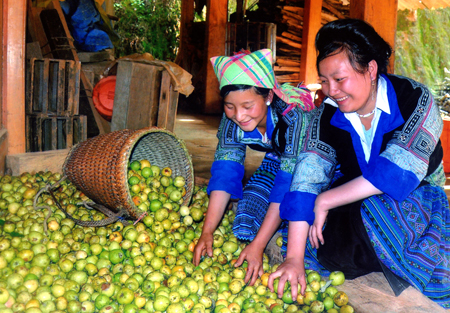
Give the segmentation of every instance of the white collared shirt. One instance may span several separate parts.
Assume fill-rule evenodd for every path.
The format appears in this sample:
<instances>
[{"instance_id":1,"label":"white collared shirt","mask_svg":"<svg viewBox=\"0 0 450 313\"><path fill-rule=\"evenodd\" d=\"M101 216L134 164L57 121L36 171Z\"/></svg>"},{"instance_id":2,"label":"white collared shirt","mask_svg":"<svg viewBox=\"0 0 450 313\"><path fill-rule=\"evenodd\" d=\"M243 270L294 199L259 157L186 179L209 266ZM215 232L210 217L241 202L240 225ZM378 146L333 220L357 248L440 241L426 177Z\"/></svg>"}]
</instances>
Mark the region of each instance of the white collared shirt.
<instances>
[{"instance_id":1,"label":"white collared shirt","mask_svg":"<svg viewBox=\"0 0 450 313\"><path fill-rule=\"evenodd\" d=\"M378 85L376 103L376 109L371 124L371 128L370 128L372 135L366 139L364 131L364 127L359 117L356 112L348 113L344 113L344 115L350 122L360 138L364 153L366 162L368 162L370 157L371 151L371 147L373 140L373 136L376 131L381 113L380 110L386 112L384 113L390 114L390 109L387 94L387 87L386 80L380 76L378 80ZM328 98L325 101L325 102L338 108L338 105L332 99Z\"/></svg>"}]
</instances>

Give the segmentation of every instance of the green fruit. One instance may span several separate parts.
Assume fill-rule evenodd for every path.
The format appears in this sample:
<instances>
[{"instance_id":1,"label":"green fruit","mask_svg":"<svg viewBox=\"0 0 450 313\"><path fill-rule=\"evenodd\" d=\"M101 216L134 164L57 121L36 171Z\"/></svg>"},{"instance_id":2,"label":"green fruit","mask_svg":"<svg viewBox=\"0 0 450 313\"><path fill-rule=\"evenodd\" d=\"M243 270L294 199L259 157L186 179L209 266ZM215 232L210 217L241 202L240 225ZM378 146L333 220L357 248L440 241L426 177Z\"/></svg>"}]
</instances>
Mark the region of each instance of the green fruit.
<instances>
[{"instance_id":1,"label":"green fruit","mask_svg":"<svg viewBox=\"0 0 450 313\"><path fill-rule=\"evenodd\" d=\"M283 302L284 302L288 304L292 304L294 302L292 296L291 290L287 289L289 290L286 290L283 294L282 298Z\"/></svg>"},{"instance_id":2,"label":"green fruit","mask_svg":"<svg viewBox=\"0 0 450 313\"><path fill-rule=\"evenodd\" d=\"M112 264L116 264L120 263L124 260L125 256L124 252L120 249L117 249L109 251L109 260L110 260Z\"/></svg>"},{"instance_id":3,"label":"green fruit","mask_svg":"<svg viewBox=\"0 0 450 313\"><path fill-rule=\"evenodd\" d=\"M338 291L334 296L333 298L334 302L336 305L341 307L347 304L349 299L346 293L342 291Z\"/></svg>"},{"instance_id":4,"label":"green fruit","mask_svg":"<svg viewBox=\"0 0 450 313\"><path fill-rule=\"evenodd\" d=\"M135 171L139 171L141 168L141 163L138 161L135 161L131 162L129 167L130 167L131 170Z\"/></svg>"},{"instance_id":5,"label":"green fruit","mask_svg":"<svg viewBox=\"0 0 450 313\"><path fill-rule=\"evenodd\" d=\"M343 272L339 271L332 271L329 276L329 280L331 280L331 284L334 286L337 286L343 284L345 280L345 276Z\"/></svg>"},{"instance_id":6,"label":"green fruit","mask_svg":"<svg viewBox=\"0 0 450 313\"><path fill-rule=\"evenodd\" d=\"M134 292L131 290L125 287L119 290L119 292L116 297L118 303L121 304L127 304L131 303L134 299Z\"/></svg>"}]
</instances>

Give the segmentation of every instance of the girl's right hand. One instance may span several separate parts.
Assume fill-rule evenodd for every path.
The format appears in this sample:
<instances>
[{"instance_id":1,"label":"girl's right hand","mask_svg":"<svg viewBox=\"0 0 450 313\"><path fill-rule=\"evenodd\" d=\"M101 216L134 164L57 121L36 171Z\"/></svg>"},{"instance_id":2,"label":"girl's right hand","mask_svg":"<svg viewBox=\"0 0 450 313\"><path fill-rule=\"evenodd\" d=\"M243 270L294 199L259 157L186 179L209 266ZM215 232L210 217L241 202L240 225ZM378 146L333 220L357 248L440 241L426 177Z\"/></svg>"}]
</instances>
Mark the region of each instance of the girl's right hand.
<instances>
[{"instance_id":1,"label":"girl's right hand","mask_svg":"<svg viewBox=\"0 0 450 313\"><path fill-rule=\"evenodd\" d=\"M199 265L202 255L203 257L206 253L209 257L213 257L213 248L212 250L213 242L213 235L209 233L203 232L198 241L194 249L193 262L194 265L197 266Z\"/></svg>"},{"instance_id":2,"label":"girl's right hand","mask_svg":"<svg viewBox=\"0 0 450 313\"><path fill-rule=\"evenodd\" d=\"M289 281L291 286L291 291L292 299L296 301L298 294L298 285L300 284L301 289L300 292L303 295L305 292L307 286L304 265L303 261L299 258L287 258L278 268L278 269L269 276L268 282L268 286L271 292L277 292L278 297L281 298L283 295L286 282ZM273 287L273 283L276 278L279 278L278 290L274 291Z\"/></svg>"}]
</instances>

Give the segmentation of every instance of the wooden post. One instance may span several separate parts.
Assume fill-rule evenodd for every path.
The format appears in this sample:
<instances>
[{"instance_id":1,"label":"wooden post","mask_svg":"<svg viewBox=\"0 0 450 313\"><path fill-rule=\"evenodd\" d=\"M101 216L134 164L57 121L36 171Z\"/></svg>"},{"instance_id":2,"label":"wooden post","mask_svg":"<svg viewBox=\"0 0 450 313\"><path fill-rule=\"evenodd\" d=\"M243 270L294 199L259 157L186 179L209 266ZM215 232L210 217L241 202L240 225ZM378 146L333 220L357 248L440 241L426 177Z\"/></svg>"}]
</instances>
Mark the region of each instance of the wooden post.
<instances>
[{"instance_id":1,"label":"wooden post","mask_svg":"<svg viewBox=\"0 0 450 313\"><path fill-rule=\"evenodd\" d=\"M205 62L206 66L205 95L204 107L203 112L207 114L216 114L222 112L221 105L221 100L219 92L219 84L214 72L213 68L210 62L210 58L215 56L224 55L225 53L226 31L226 27L228 11L227 8L228 4L227 0L207 0L207 16L206 20L207 25L206 32L206 58Z\"/></svg>"},{"instance_id":2,"label":"wooden post","mask_svg":"<svg viewBox=\"0 0 450 313\"><path fill-rule=\"evenodd\" d=\"M243 1L245 0L237 0L236 3L236 23L239 23L243 21L244 9L244 5Z\"/></svg>"},{"instance_id":3,"label":"wooden post","mask_svg":"<svg viewBox=\"0 0 450 313\"><path fill-rule=\"evenodd\" d=\"M179 65L184 69L188 68L182 63L187 62L185 56L186 55L185 51L189 45L188 46L189 38L189 31L192 26L194 19L194 0L181 0L181 6L180 29L180 34L179 47L175 62L175 63Z\"/></svg>"},{"instance_id":4,"label":"wooden post","mask_svg":"<svg viewBox=\"0 0 450 313\"><path fill-rule=\"evenodd\" d=\"M305 0L302 42L301 54L300 77L300 82L302 82L306 85L318 82L318 76L316 68L316 61L315 38L316 35L321 26L321 22L322 0Z\"/></svg>"},{"instance_id":5,"label":"wooden post","mask_svg":"<svg viewBox=\"0 0 450 313\"><path fill-rule=\"evenodd\" d=\"M393 50L395 47L395 39L397 24L397 16L398 0L359 0L359 1L350 1L350 17L355 18L362 19L372 25L382 38L391 45ZM393 74L394 68L395 57L394 52L390 59L388 71Z\"/></svg>"},{"instance_id":6,"label":"wooden post","mask_svg":"<svg viewBox=\"0 0 450 313\"><path fill-rule=\"evenodd\" d=\"M2 30L3 34L2 47L3 54L2 65L2 115L2 127L7 130L7 154L21 153L25 152L25 51L26 0L2 0ZM0 171L3 172L3 167Z\"/></svg>"}]
</instances>

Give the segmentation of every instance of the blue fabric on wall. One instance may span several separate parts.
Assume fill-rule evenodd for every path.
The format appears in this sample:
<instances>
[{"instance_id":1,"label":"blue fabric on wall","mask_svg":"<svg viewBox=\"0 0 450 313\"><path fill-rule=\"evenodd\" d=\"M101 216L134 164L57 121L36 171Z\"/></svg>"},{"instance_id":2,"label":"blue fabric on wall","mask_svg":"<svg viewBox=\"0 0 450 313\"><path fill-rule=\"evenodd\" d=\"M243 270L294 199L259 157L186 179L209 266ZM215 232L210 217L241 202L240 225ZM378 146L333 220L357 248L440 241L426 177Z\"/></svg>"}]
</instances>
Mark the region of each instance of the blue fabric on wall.
<instances>
[{"instance_id":1,"label":"blue fabric on wall","mask_svg":"<svg viewBox=\"0 0 450 313\"><path fill-rule=\"evenodd\" d=\"M94 52L112 48L114 47L109 36L102 28L104 28L104 23L92 0L67 0L61 2L61 6L66 17L67 22L74 40L74 43L77 49L88 52Z\"/></svg>"}]
</instances>

